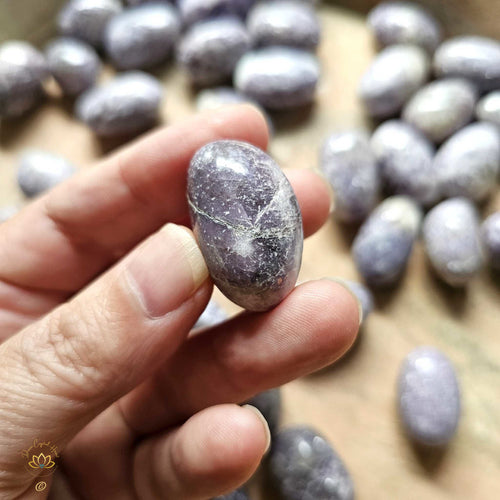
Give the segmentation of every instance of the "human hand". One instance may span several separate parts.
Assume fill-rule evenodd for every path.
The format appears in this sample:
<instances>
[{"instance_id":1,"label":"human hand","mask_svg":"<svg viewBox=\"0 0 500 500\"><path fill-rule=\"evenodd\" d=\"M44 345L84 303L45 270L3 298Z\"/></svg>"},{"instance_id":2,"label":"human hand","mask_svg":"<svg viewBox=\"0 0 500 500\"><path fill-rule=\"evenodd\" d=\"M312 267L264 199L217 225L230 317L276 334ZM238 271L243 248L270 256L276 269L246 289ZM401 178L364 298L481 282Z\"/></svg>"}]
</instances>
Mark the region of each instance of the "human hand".
<instances>
[{"instance_id":1,"label":"human hand","mask_svg":"<svg viewBox=\"0 0 500 500\"><path fill-rule=\"evenodd\" d=\"M268 447L268 429L257 413L233 404L331 363L350 347L359 325L358 306L351 293L333 281L321 280L300 284L279 306L266 313L242 313L229 321L192 337L187 335L209 300L212 288L203 259L190 231L176 224L189 224L186 197L186 171L191 157L202 144L221 138L244 140L265 149L267 142L266 122L253 107L239 106L191 118L187 121L153 133L61 185L26 207L18 216L0 226L0 416L0 498L45 498L51 488L51 498L118 499L205 499L231 490L250 478ZM305 236L310 235L326 221L330 203L327 186L313 171L293 171L288 173L302 210ZM20 454L36 439L54 444L62 454L57 471L48 478L45 492L35 492L36 477L26 471L26 459Z\"/></svg>"}]
</instances>

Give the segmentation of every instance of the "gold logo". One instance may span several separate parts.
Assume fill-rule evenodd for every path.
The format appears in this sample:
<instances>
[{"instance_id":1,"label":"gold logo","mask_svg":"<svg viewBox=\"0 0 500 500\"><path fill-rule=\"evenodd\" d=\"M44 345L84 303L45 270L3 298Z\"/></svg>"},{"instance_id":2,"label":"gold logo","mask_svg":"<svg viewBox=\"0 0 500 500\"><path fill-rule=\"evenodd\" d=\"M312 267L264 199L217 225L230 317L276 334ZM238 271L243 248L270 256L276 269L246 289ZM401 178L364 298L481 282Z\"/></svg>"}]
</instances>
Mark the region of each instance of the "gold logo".
<instances>
[{"instance_id":1,"label":"gold logo","mask_svg":"<svg viewBox=\"0 0 500 500\"><path fill-rule=\"evenodd\" d=\"M49 441L42 441L35 439L29 448L21 452L22 456L26 459L25 466L26 471L35 477L40 478L46 477L53 474L57 467L56 460L59 456L57 447ZM40 481L35 484L35 491L40 492L46 489L47 485L46 481Z\"/></svg>"},{"instance_id":2,"label":"gold logo","mask_svg":"<svg viewBox=\"0 0 500 500\"><path fill-rule=\"evenodd\" d=\"M35 490L38 492L44 491L46 489L47 485L47 483L43 481L39 481L35 486Z\"/></svg>"}]
</instances>

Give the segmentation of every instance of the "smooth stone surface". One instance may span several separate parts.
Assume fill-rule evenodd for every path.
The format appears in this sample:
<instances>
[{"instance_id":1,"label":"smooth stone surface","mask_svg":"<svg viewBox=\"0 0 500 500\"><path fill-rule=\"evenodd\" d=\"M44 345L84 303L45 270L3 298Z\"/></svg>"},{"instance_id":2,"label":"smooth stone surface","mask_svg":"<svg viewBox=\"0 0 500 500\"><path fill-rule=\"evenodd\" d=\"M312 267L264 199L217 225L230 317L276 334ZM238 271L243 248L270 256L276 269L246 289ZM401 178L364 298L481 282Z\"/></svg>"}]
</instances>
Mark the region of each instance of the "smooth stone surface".
<instances>
[{"instance_id":1,"label":"smooth stone surface","mask_svg":"<svg viewBox=\"0 0 500 500\"><path fill-rule=\"evenodd\" d=\"M255 4L256 0L178 0L178 5L184 25L190 25L208 18L221 16L232 15L242 18L246 16L250 8Z\"/></svg>"},{"instance_id":2,"label":"smooth stone surface","mask_svg":"<svg viewBox=\"0 0 500 500\"><path fill-rule=\"evenodd\" d=\"M118 0L69 0L60 12L57 21L59 31L64 35L81 39L96 47L102 47L105 29L109 21L122 10L122 3Z\"/></svg>"},{"instance_id":3,"label":"smooth stone surface","mask_svg":"<svg viewBox=\"0 0 500 500\"><path fill-rule=\"evenodd\" d=\"M321 30L319 20L314 8L306 2L298 0L276 0L268 2L259 3L249 12L247 20L247 28L254 47L277 45L289 46L309 50L315 50L319 42Z\"/></svg>"},{"instance_id":4,"label":"smooth stone surface","mask_svg":"<svg viewBox=\"0 0 500 500\"><path fill-rule=\"evenodd\" d=\"M449 442L455 433L459 421L461 409L460 398L460 392L457 377L451 361L440 351L432 347L419 347L408 354L401 367L398 383L398 395L399 411L402 422L409 436L414 440L422 444L432 446L442 446Z\"/></svg>"},{"instance_id":5,"label":"smooth stone surface","mask_svg":"<svg viewBox=\"0 0 500 500\"><path fill-rule=\"evenodd\" d=\"M481 226L481 234L483 247L485 251L488 263L495 269L500 270L500 211L497 211L489 216L483 223Z\"/></svg>"},{"instance_id":6,"label":"smooth stone surface","mask_svg":"<svg viewBox=\"0 0 500 500\"><path fill-rule=\"evenodd\" d=\"M332 187L334 192L335 210L334 214L339 219L348 223L362 221L372 210L378 202L380 182L376 159L371 149L366 132L355 130L350 131L333 133L325 140L320 155L320 163L321 169Z\"/></svg>"},{"instance_id":7,"label":"smooth stone surface","mask_svg":"<svg viewBox=\"0 0 500 500\"><path fill-rule=\"evenodd\" d=\"M439 191L433 163L434 153L434 147L426 138L410 125L398 120L390 120L380 125L375 131L371 140L371 147L379 166L380 174L387 189L391 192L398 194L407 194L425 206L433 205L439 199Z\"/></svg>"},{"instance_id":8,"label":"smooth stone surface","mask_svg":"<svg viewBox=\"0 0 500 500\"><path fill-rule=\"evenodd\" d=\"M460 77L468 79L474 83L480 91L488 91L500 88L500 43L493 39L477 36L460 36L445 41L437 50L434 56L434 71L438 77L446 77L451 76Z\"/></svg>"},{"instance_id":9,"label":"smooth stone surface","mask_svg":"<svg viewBox=\"0 0 500 500\"><path fill-rule=\"evenodd\" d=\"M449 78L433 82L420 89L410 100L406 105L402 114L403 119L421 132L430 140L436 143L441 143L472 120L477 97L477 92L474 86L468 80L453 78Z\"/></svg>"},{"instance_id":10,"label":"smooth stone surface","mask_svg":"<svg viewBox=\"0 0 500 500\"><path fill-rule=\"evenodd\" d=\"M476 201L482 201L494 191L498 174L500 170L500 131L494 124L478 122L470 125L457 132L442 145L435 156L434 167L439 180L439 184L442 195L446 197L464 196Z\"/></svg>"},{"instance_id":11,"label":"smooth stone surface","mask_svg":"<svg viewBox=\"0 0 500 500\"><path fill-rule=\"evenodd\" d=\"M413 247L414 242L419 232L422 216L421 211L416 203L410 198L406 196L395 196L386 199L375 209L359 230L353 242L352 252L355 263L358 270L369 285L380 287L394 285L401 277L405 269Z\"/></svg>"},{"instance_id":12,"label":"smooth stone surface","mask_svg":"<svg viewBox=\"0 0 500 500\"><path fill-rule=\"evenodd\" d=\"M193 328L208 328L223 322L229 318L228 314L212 299L211 299L202 314L201 314Z\"/></svg>"},{"instance_id":13,"label":"smooth stone surface","mask_svg":"<svg viewBox=\"0 0 500 500\"><path fill-rule=\"evenodd\" d=\"M250 41L245 27L242 22L235 18L221 17L194 24L186 33L178 46L177 57L178 62L187 72L193 83L203 86L213 85L222 83L230 78L238 61L250 47Z\"/></svg>"},{"instance_id":14,"label":"smooth stone surface","mask_svg":"<svg viewBox=\"0 0 500 500\"><path fill-rule=\"evenodd\" d=\"M30 198L37 196L45 191L70 178L76 171L76 167L63 157L44 151L33 150L24 152L20 158L17 173L17 182L24 195Z\"/></svg>"},{"instance_id":15,"label":"smooth stone surface","mask_svg":"<svg viewBox=\"0 0 500 500\"><path fill-rule=\"evenodd\" d=\"M368 26L373 32L378 44L382 47L390 45L407 43L417 45L432 53L440 43L442 38L442 31L440 25L430 12L417 3L409 2L386 2L378 4L369 14L368 19Z\"/></svg>"},{"instance_id":16,"label":"smooth stone surface","mask_svg":"<svg viewBox=\"0 0 500 500\"><path fill-rule=\"evenodd\" d=\"M150 75L137 71L131 71L117 76L101 86L90 89L79 97L75 108L77 117L88 125L98 136L114 136L138 134L157 124L160 103L162 98L163 89L159 81Z\"/></svg>"},{"instance_id":17,"label":"smooth stone surface","mask_svg":"<svg viewBox=\"0 0 500 500\"><path fill-rule=\"evenodd\" d=\"M67 38L63 37L52 41L47 47L45 52L48 64L51 72L64 94L71 97L78 95L95 84L101 69L101 63L97 54L91 46L84 42L77 39Z\"/></svg>"},{"instance_id":18,"label":"smooth stone surface","mask_svg":"<svg viewBox=\"0 0 500 500\"><path fill-rule=\"evenodd\" d=\"M361 283L349 280L343 280L344 282L354 294L358 299L361 304L362 310L362 321L363 323L374 309L374 301L373 296L370 290L365 286Z\"/></svg>"},{"instance_id":19,"label":"smooth stone surface","mask_svg":"<svg viewBox=\"0 0 500 500\"><path fill-rule=\"evenodd\" d=\"M478 103L476 107L476 115L478 120L490 122L496 125L500 126L500 91L494 91L484 96Z\"/></svg>"},{"instance_id":20,"label":"smooth stone surface","mask_svg":"<svg viewBox=\"0 0 500 500\"><path fill-rule=\"evenodd\" d=\"M279 110L302 106L312 102L320 74L319 62L315 56L306 51L285 47L268 47L247 53L241 58L236 67L234 78L235 88L254 99L268 109Z\"/></svg>"},{"instance_id":21,"label":"smooth stone surface","mask_svg":"<svg viewBox=\"0 0 500 500\"><path fill-rule=\"evenodd\" d=\"M288 500L354 500L354 489L352 480L341 458L321 434L311 428L304 426L297 426L281 431L275 436L269 459L269 471L272 480L283 497Z\"/></svg>"},{"instance_id":22,"label":"smooth stone surface","mask_svg":"<svg viewBox=\"0 0 500 500\"><path fill-rule=\"evenodd\" d=\"M158 3L158 2L171 4L175 4L177 0L126 0L124 1L125 5L134 6L143 4L148 3Z\"/></svg>"},{"instance_id":23,"label":"smooth stone surface","mask_svg":"<svg viewBox=\"0 0 500 500\"><path fill-rule=\"evenodd\" d=\"M369 115L376 118L388 118L396 115L412 95L427 81L430 71L430 63L429 58L425 51L419 47L411 45L393 45L386 48L379 53L363 76L359 88L359 95Z\"/></svg>"},{"instance_id":24,"label":"smooth stone surface","mask_svg":"<svg viewBox=\"0 0 500 500\"><path fill-rule=\"evenodd\" d=\"M281 418L282 410L282 403L281 388L274 388L258 394L244 403L256 407L261 413L267 421L271 434L274 435L278 430Z\"/></svg>"},{"instance_id":25,"label":"smooth stone surface","mask_svg":"<svg viewBox=\"0 0 500 500\"><path fill-rule=\"evenodd\" d=\"M212 500L250 500L249 496L244 489L238 489L228 494L216 497Z\"/></svg>"},{"instance_id":26,"label":"smooth stone surface","mask_svg":"<svg viewBox=\"0 0 500 500\"><path fill-rule=\"evenodd\" d=\"M229 299L248 310L257 311L267 310L281 302L294 287L300 267L303 243L302 219L296 197L288 181L278 165L264 152L249 144L236 141L215 141L201 148L193 157L188 172L188 198L193 228L213 281Z\"/></svg>"},{"instance_id":27,"label":"smooth stone surface","mask_svg":"<svg viewBox=\"0 0 500 500\"><path fill-rule=\"evenodd\" d=\"M1 207L0 208L0 223L6 222L6 221L10 219L18 213L20 209L17 205L6 205Z\"/></svg>"},{"instance_id":28,"label":"smooth stone surface","mask_svg":"<svg viewBox=\"0 0 500 500\"><path fill-rule=\"evenodd\" d=\"M163 62L172 54L176 41L180 34L181 28L181 22L176 9L170 4L163 2L154 2L132 7L113 17L106 27L104 38L104 44L106 52L112 63L117 69L140 69L153 67Z\"/></svg>"},{"instance_id":29,"label":"smooth stone surface","mask_svg":"<svg viewBox=\"0 0 500 500\"><path fill-rule=\"evenodd\" d=\"M29 70L32 75L41 82L43 82L49 77L50 73L45 57L41 52L28 42L16 40L10 40L0 44L0 61L12 64Z\"/></svg>"},{"instance_id":30,"label":"smooth stone surface","mask_svg":"<svg viewBox=\"0 0 500 500\"><path fill-rule=\"evenodd\" d=\"M423 225L423 237L428 258L433 268L441 279L452 286L465 286L480 270L483 263L483 256L480 239L478 214L473 204L465 198L453 198L442 202L435 207L426 215Z\"/></svg>"}]
</instances>

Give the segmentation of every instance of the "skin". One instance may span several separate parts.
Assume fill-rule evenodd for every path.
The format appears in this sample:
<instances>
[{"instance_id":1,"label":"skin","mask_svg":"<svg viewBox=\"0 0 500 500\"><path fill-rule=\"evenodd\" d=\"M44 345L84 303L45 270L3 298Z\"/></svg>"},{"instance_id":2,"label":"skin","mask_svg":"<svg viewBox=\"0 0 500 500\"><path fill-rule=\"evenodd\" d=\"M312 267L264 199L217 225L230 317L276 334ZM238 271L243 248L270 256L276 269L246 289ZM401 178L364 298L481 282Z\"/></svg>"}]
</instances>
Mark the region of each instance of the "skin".
<instances>
[{"instance_id":1,"label":"skin","mask_svg":"<svg viewBox=\"0 0 500 500\"><path fill-rule=\"evenodd\" d=\"M268 430L257 411L235 405L260 392L330 364L350 348L359 327L357 301L341 284L326 280L302 283L274 310L263 313L244 313L199 335L189 336L189 332L208 302L212 287L203 259L190 231L176 224L187 224L186 173L190 158L199 147L210 141L223 138L245 140L265 149L267 141L266 121L253 107L244 105L210 112L150 134L43 195L0 227L0 371L0 495L1 499L46 499L51 488L51 499L205 499L234 490L253 474L269 445ZM311 171L294 170L288 174L301 206L306 236L315 232L327 219L330 201L325 182ZM25 460L19 453L30 446L35 438L57 445L61 456L56 473L45 479L49 487L41 494L33 488L38 479L25 471Z\"/></svg>"}]
</instances>

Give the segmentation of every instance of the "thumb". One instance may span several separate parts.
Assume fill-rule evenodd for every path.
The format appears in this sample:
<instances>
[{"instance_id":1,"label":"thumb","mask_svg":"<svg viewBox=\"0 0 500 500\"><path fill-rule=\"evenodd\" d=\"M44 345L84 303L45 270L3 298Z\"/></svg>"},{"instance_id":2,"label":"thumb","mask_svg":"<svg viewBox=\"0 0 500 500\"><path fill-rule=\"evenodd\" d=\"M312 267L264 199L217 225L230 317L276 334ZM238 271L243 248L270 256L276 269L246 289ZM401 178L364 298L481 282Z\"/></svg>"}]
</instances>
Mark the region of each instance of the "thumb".
<instances>
[{"instance_id":1,"label":"thumb","mask_svg":"<svg viewBox=\"0 0 500 500\"><path fill-rule=\"evenodd\" d=\"M113 402L139 384L171 356L185 338L208 301L211 289L204 260L191 232L185 228L170 224L148 239L126 257L73 299L12 337L0 347L0 497L5 498L23 491L34 478L28 479L22 450L28 449L35 439L51 443L61 450L76 433Z\"/></svg>"}]
</instances>

